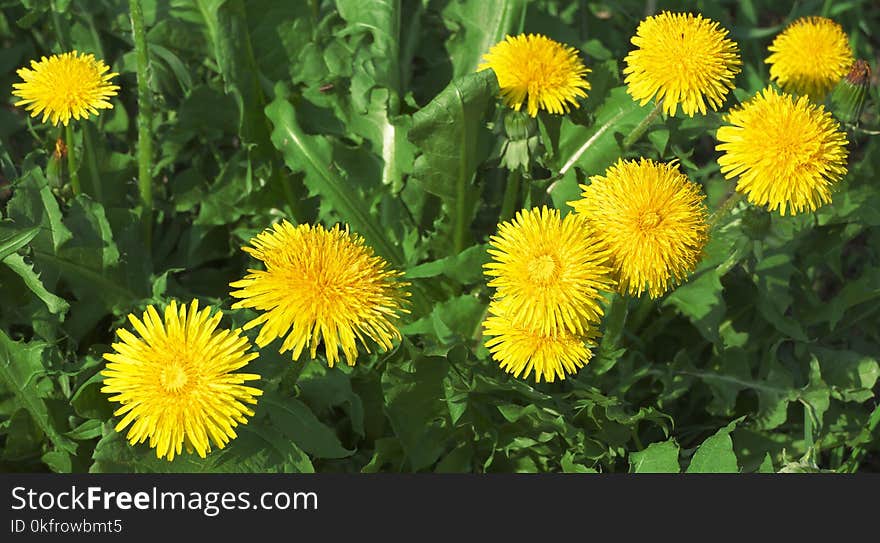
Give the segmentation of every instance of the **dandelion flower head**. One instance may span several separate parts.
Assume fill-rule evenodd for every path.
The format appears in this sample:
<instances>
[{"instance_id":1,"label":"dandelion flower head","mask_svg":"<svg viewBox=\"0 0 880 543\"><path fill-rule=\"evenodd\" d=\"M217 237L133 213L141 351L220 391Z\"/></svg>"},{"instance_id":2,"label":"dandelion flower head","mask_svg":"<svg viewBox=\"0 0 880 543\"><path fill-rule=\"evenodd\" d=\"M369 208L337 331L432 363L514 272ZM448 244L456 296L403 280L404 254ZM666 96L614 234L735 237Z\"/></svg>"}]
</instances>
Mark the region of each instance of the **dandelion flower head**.
<instances>
[{"instance_id":1,"label":"dandelion flower head","mask_svg":"<svg viewBox=\"0 0 880 543\"><path fill-rule=\"evenodd\" d=\"M558 210L543 207L520 211L513 220L499 225L497 235L491 237L489 250L492 260L484 265L485 275L490 278L488 286L496 288L495 299L508 317L523 327L546 335L566 331L576 334L583 334L590 324L600 321L603 311L601 304L603 291L610 291L615 287L608 262L608 251L586 227L582 218L570 213L563 219Z\"/></svg>"},{"instance_id":2,"label":"dandelion flower head","mask_svg":"<svg viewBox=\"0 0 880 543\"><path fill-rule=\"evenodd\" d=\"M771 53L765 61L770 67L770 77L785 91L801 95L808 95L815 101L822 101L828 92L846 75L854 60L848 39L841 26L833 20L824 17L810 16L797 19L776 37L768 49Z\"/></svg>"},{"instance_id":3,"label":"dandelion flower head","mask_svg":"<svg viewBox=\"0 0 880 543\"><path fill-rule=\"evenodd\" d=\"M311 359L316 359L318 344L324 342L327 364L332 367L339 359L340 349L348 365L356 364L358 342L369 348L365 338L370 338L384 350L391 349L393 341L401 337L396 325L399 314L406 311L403 305L408 294L402 290L408 284L398 280L401 273L390 269L386 261L373 253L360 236L351 234L337 225L330 229L306 224L295 226L285 220L257 235L243 250L266 265L264 270L250 269L242 280L231 283L233 297L240 299L231 308L254 308L262 313L244 326L246 330L261 325L256 342L262 348L277 338L285 337L279 352L291 351L295 361L308 346Z\"/></svg>"},{"instance_id":4,"label":"dandelion flower head","mask_svg":"<svg viewBox=\"0 0 880 543\"><path fill-rule=\"evenodd\" d=\"M112 345L113 352L104 354L107 364L102 373L104 378L102 392L111 394L110 401L122 404L113 415L124 416L115 429L120 432L129 427L127 438L132 445L149 440L149 446L155 449L157 457L171 461L186 448L204 458L211 449L211 443L222 449L235 436L234 426L245 423L255 412L248 406L255 404L262 391L244 384L259 379L260 375L235 372L257 357L258 353L249 353L250 343L238 330L217 329L223 314L208 307L199 310L198 301L193 301L189 307L172 302L164 309L164 319L153 305L148 306L140 319L132 313L128 319L140 337L123 328L117 330L118 342Z\"/></svg>"},{"instance_id":5,"label":"dandelion flower head","mask_svg":"<svg viewBox=\"0 0 880 543\"><path fill-rule=\"evenodd\" d=\"M662 101L662 110L669 115L674 115L680 105L685 114L692 117L696 113L707 114L707 105L715 111L721 106L727 94L734 86L734 79L741 66L737 45L727 37L728 32L717 23L698 15L664 12L658 15L648 17L640 23L631 42L637 47L625 57L626 66L623 71L628 93L643 106L653 99Z\"/></svg>"},{"instance_id":6,"label":"dandelion flower head","mask_svg":"<svg viewBox=\"0 0 880 543\"><path fill-rule=\"evenodd\" d=\"M42 57L40 61L31 61L31 68L20 68L17 72L22 81L13 85L13 94L21 99L14 106L24 106L34 118L42 114L42 123L47 121L56 126L60 123L66 127L71 119L87 118L91 115L97 115L99 109L109 109L113 107L109 99L117 94L118 86L111 84L111 79L119 74L107 73L110 69L102 60L98 60L91 54L82 54L75 51L49 57Z\"/></svg>"},{"instance_id":7,"label":"dandelion flower head","mask_svg":"<svg viewBox=\"0 0 880 543\"><path fill-rule=\"evenodd\" d=\"M491 337L486 342L487 348L503 370L518 377L528 378L533 371L536 382L553 382L557 379L564 380L567 374L574 374L588 363L592 355L591 348L600 334L592 327L586 328L580 335L564 330L549 334L533 330L511 319L500 304L493 302L489 305L488 316L484 324L484 334Z\"/></svg>"},{"instance_id":8,"label":"dandelion flower head","mask_svg":"<svg viewBox=\"0 0 880 543\"><path fill-rule=\"evenodd\" d=\"M652 298L659 297L693 272L702 255L708 236L707 214L702 189L681 173L676 164L665 164L642 158L638 161L620 160L606 170L605 174L591 177L589 185L581 185L582 198L570 203L579 214L583 216L598 238L609 247L620 294L639 295L646 290Z\"/></svg>"},{"instance_id":9,"label":"dandelion flower head","mask_svg":"<svg viewBox=\"0 0 880 543\"><path fill-rule=\"evenodd\" d=\"M514 36L506 36L504 40L491 47L478 70L491 69L495 72L505 104L519 112L525 102L527 111L531 117L536 117L540 108L554 114L567 113L571 107L579 107L578 98L585 98L590 87L585 77L591 70L584 66L575 49L539 34L527 34Z\"/></svg>"},{"instance_id":10,"label":"dandelion flower head","mask_svg":"<svg viewBox=\"0 0 880 543\"><path fill-rule=\"evenodd\" d=\"M735 190L746 195L749 201L784 215L814 210L831 200L831 189L847 172L847 137L831 114L822 106L811 103L806 95L796 98L768 87L741 107L732 110L726 117L727 124L717 130L717 149L723 153L718 160L723 175L729 179L739 176Z\"/></svg>"}]
</instances>

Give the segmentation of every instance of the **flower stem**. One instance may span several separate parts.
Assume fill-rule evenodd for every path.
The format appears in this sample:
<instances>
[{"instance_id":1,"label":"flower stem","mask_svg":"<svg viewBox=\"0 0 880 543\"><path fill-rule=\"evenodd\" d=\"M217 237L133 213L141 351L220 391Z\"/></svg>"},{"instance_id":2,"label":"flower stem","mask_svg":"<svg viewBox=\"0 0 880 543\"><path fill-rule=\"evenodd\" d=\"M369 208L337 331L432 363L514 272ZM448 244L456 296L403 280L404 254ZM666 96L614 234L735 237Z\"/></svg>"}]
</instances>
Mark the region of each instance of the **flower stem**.
<instances>
[{"instance_id":1,"label":"flower stem","mask_svg":"<svg viewBox=\"0 0 880 543\"><path fill-rule=\"evenodd\" d=\"M151 247L153 202L151 169L152 149L151 133L152 129L152 108L148 77L149 59L145 33L143 12L140 0L130 0L130 12L136 59L138 95L138 186L143 207L142 216L147 247Z\"/></svg>"},{"instance_id":2,"label":"flower stem","mask_svg":"<svg viewBox=\"0 0 880 543\"><path fill-rule=\"evenodd\" d=\"M65 137L67 149L67 153L69 177L74 197L81 194L81 187L78 172L78 166L76 157L73 127L70 123L65 128Z\"/></svg>"},{"instance_id":3,"label":"flower stem","mask_svg":"<svg viewBox=\"0 0 880 543\"><path fill-rule=\"evenodd\" d=\"M604 373L611 369L618 357L616 353L619 349L621 339L628 315L628 299L617 293L611 293L607 309L604 316L605 329L599 344L598 357L599 367L595 370L600 373Z\"/></svg>"},{"instance_id":4,"label":"flower stem","mask_svg":"<svg viewBox=\"0 0 880 543\"><path fill-rule=\"evenodd\" d=\"M662 102L657 100L655 106L648 114L624 139L622 143L622 146L624 150L628 149L642 137L648 128L656 119L661 114Z\"/></svg>"},{"instance_id":5,"label":"flower stem","mask_svg":"<svg viewBox=\"0 0 880 543\"><path fill-rule=\"evenodd\" d=\"M804 414L804 431L805 455L807 455L808 461L812 463L814 460L814 450L813 452L814 443L813 428L811 411L808 405L804 402L803 406Z\"/></svg>"},{"instance_id":6,"label":"flower stem","mask_svg":"<svg viewBox=\"0 0 880 543\"><path fill-rule=\"evenodd\" d=\"M501 211L499 217L499 222L503 222L512 218L516 210L519 199L519 195L521 186L522 175L518 169L509 172L507 180L502 202Z\"/></svg>"},{"instance_id":7,"label":"flower stem","mask_svg":"<svg viewBox=\"0 0 880 543\"><path fill-rule=\"evenodd\" d=\"M720 223L721 219L725 217L742 198L742 194L734 190L725 197L714 212L710 216L708 220L710 231L715 229Z\"/></svg>"},{"instance_id":8,"label":"flower stem","mask_svg":"<svg viewBox=\"0 0 880 543\"><path fill-rule=\"evenodd\" d=\"M83 125L83 150L88 168L92 181L92 186L96 201L103 203L102 188L101 180L98 169L93 139L91 135L91 127Z\"/></svg>"}]
</instances>

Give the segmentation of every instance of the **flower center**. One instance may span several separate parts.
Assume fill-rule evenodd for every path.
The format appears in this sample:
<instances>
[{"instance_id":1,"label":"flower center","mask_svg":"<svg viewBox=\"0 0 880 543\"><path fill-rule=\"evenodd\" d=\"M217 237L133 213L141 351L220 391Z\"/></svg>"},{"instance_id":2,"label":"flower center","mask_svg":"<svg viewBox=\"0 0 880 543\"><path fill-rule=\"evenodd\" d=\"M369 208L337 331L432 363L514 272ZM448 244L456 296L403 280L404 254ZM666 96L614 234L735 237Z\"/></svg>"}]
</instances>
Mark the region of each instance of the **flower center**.
<instances>
[{"instance_id":1,"label":"flower center","mask_svg":"<svg viewBox=\"0 0 880 543\"><path fill-rule=\"evenodd\" d=\"M171 363L162 369L160 376L160 382L163 389L168 392L178 392L186 385L189 380L188 376L184 368L177 364Z\"/></svg>"},{"instance_id":2,"label":"flower center","mask_svg":"<svg viewBox=\"0 0 880 543\"><path fill-rule=\"evenodd\" d=\"M534 283L544 285L550 282L558 273L558 265L556 260L553 256L545 254L538 257L530 262L528 272L530 280Z\"/></svg>"},{"instance_id":3,"label":"flower center","mask_svg":"<svg viewBox=\"0 0 880 543\"><path fill-rule=\"evenodd\" d=\"M637 223L638 229L643 232L655 229L660 223L662 219L661 215L655 211L647 211L639 216Z\"/></svg>"}]
</instances>

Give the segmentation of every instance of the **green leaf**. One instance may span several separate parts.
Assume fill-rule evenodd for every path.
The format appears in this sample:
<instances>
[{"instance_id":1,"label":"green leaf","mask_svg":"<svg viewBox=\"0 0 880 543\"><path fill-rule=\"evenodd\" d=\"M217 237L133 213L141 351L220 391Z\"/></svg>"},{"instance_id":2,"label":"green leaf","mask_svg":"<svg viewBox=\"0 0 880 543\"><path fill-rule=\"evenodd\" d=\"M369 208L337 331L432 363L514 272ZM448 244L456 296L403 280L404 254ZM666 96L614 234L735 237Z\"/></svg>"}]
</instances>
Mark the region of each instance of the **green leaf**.
<instances>
[{"instance_id":1,"label":"green leaf","mask_svg":"<svg viewBox=\"0 0 880 543\"><path fill-rule=\"evenodd\" d=\"M411 369L390 362L382 376L382 384L385 400L385 412L398 439L414 471L428 467L436 461L446 448L445 440L449 430L445 427L449 414L445 407L442 382L448 371L449 366L445 359L438 357L419 357L411 363Z\"/></svg>"},{"instance_id":2,"label":"green leaf","mask_svg":"<svg viewBox=\"0 0 880 543\"><path fill-rule=\"evenodd\" d=\"M444 275L464 284L472 284L483 280L483 265L489 261L490 257L487 251L489 245L483 244L472 246L457 254L415 266L406 270L405 277L409 279L431 278L440 275Z\"/></svg>"},{"instance_id":3,"label":"green leaf","mask_svg":"<svg viewBox=\"0 0 880 543\"><path fill-rule=\"evenodd\" d=\"M350 456L355 451L344 449L334 431L319 421L312 411L300 400L290 397L284 397L268 392L260 398L260 404L266 411L275 428L287 438L292 440L300 447L307 452L318 458L342 458Z\"/></svg>"},{"instance_id":4,"label":"green leaf","mask_svg":"<svg viewBox=\"0 0 880 543\"><path fill-rule=\"evenodd\" d=\"M665 306L671 305L692 321L695 326L705 338L713 342L720 342L719 327L726 310L726 305L722 295L723 288L717 271L713 269L708 269L697 277L679 286L669 294L661 304Z\"/></svg>"},{"instance_id":5,"label":"green leaf","mask_svg":"<svg viewBox=\"0 0 880 543\"><path fill-rule=\"evenodd\" d=\"M453 35L447 44L454 70L453 78L458 78L476 71L484 56L492 46L504 39L507 34L515 35L521 33L525 21L527 0L482 0L480 1L463 1L449 2L442 12L447 20L455 21L461 27Z\"/></svg>"},{"instance_id":6,"label":"green leaf","mask_svg":"<svg viewBox=\"0 0 880 543\"><path fill-rule=\"evenodd\" d=\"M353 230L363 235L367 242L381 255L398 264L402 263L403 258L399 248L392 245L363 202L344 180L331 169L333 162L332 147L325 137L307 135L298 124L296 110L284 96L283 87L276 87L276 99L266 107L266 114L273 124L272 141L276 148L281 152L288 167L295 172L305 171L305 182L313 192L321 196L341 215L346 218Z\"/></svg>"},{"instance_id":7,"label":"green leaf","mask_svg":"<svg viewBox=\"0 0 880 543\"><path fill-rule=\"evenodd\" d=\"M758 473L775 473L772 460L770 454L766 452L764 459L758 469Z\"/></svg>"},{"instance_id":8,"label":"green leaf","mask_svg":"<svg viewBox=\"0 0 880 543\"><path fill-rule=\"evenodd\" d=\"M75 443L62 435L55 427L47 406L44 400L51 389L51 385L46 386L41 381L45 378L46 372L42 362L47 345L41 342L19 343L13 341L0 329L0 382L14 395L16 403L29 412L34 421L57 449L74 454L76 449Z\"/></svg>"},{"instance_id":9,"label":"green leaf","mask_svg":"<svg viewBox=\"0 0 880 543\"><path fill-rule=\"evenodd\" d=\"M371 39L361 41L364 45L356 52L351 83L351 96L355 110L348 124L351 130L370 139L374 148L381 153L383 164L381 179L383 185L390 185L395 193L400 191L403 186L403 175L410 171L413 157L413 147L407 139L407 124L405 120L398 118L401 92L401 4L399 0L337 0L336 4L341 17L347 22L347 26L342 32L348 36L368 33Z\"/></svg>"},{"instance_id":10,"label":"green leaf","mask_svg":"<svg viewBox=\"0 0 880 543\"><path fill-rule=\"evenodd\" d=\"M69 304L63 299L53 294L46 289L39 276L34 270L33 266L26 263L21 255L15 254L10 254L1 261L15 273L21 277L24 283L33 294L43 301L51 313L56 314L65 314L69 308Z\"/></svg>"},{"instance_id":11,"label":"green leaf","mask_svg":"<svg viewBox=\"0 0 880 543\"><path fill-rule=\"evenodd\" d=\"M39 169L34 168L28 172L17 186L15 194L8 204L8 216L19 226L29 226L40 227L39 233L32 241L33 248L45 251L55 251L71 238L72 234L62 222L62 214L58 204L47 181Z\"/></svg>"},{"instance_id":12,"label":"green leaf","mask_svg":"<svg viewBox=\"0 0 880 543\"><path fill-rule=\"evenodd\" d=\"M498 90L497 80L492 70L484 70L469 74L455 80L426 106L413 115L413 126L408 136L421 152L415 163L414 176L425 190L440 197L443 202L452 225L452 245L454 253L460 253L471 243L470 224L474 214L478 194L472 182L478 166L488 157L488 131L485 125L487 119L486 115Z\"/></svg>"},{"instance_id":13,"label":"green leaf","mask_svg":"<svg viewBox=\"0 0 880 543\"><path fill-rule=\"evenodd\" d=\"M92 473L257 473L302 473L313 472L314 468L304 453L291 441L279 435L277 431L264 425L262 421L250 421L245 425L236 428L237 437L224 448L212 450L203 460L197 454L184 452L172 461L157 457L154 449L144 444L130 445L122 433L113 430L113 423L109 422L104 425L102 438L94 449L93 463L89 470Z\"/></svg>"},{"instance_id":14,"label":"green leaf","mask_svg":"<svg viewBox=\"0 0 880 543\"><path fill-rule=\"evenodd\" d=\"M704 441L695 452L687 469L687 473L739 473L739 468L730 435L738 423L742 421L743 417L733 421L723 428L719 429L715 434Z\"/></svg>"},{"instance_id":15,"label":"green leaf","mask_svg":"<svg viewBox=\"0 0 880 543\"><path fill-rule=\"evenodd\" d=\"M102 435L102 424L101 420L91 419L84 422L75 428L64 434L68 438L79 441L92 439Z\"/></svg>"},{"instance_id":16,"label":"green leaf","mask_svg":"<svg viewBox=\"0 0 880 543\"><path fill-rule=\"evenodd\" d=\"M0 262L9 255L17 251L29 243L39 233L40 228L35 226L9 234L0 239Z\"/></svg>"},{"instance_id":17,"label":"green leaf","mask_svg":"<svg viewBox=\"0 0 880 543\"><path fill-rule=\"evenodd\" d=\"M588 175L601 174L624 153L618 141L630 131L652 111L650 106L640 106L626 93L626 88L621 86L613 89L603 103L596 109L595 119L590 126L574 124L569 117L564 118L561 128L559 151L556 156L557 179L548 189L556 208L566 209L567 202L580 198L580 190L574 168L578 168Z\"/></svg>"},{"instance_id":18,"label":"green leaf","mask_svg":"<svg viewBox=\"0 0 880 543\"><path fill-rule=\"evenodd\" d=\"M681 468L678 461L679 451L679 447L674 439L670 439L669 441L653 443L643 450L629 454L630 473L679 473Z\"/></svg>"},{"instance_id":19,"label":"green leaf","mask_svg":"<svg viewBox=\"0 0 880 543\"><path fill-rule=\"evenodd\" d=\"M265 118L261 113L265 105L265 100L260 85L259 76L247 24L246 5L243 0L196 0L196 4L203 17L225 85L227 93L231 95L237 103L239 112L239 129L241 137L246 144L255 144L257 153L263 158L267 157L271 148L269 144L269 127Z\"/></svg>"}]
</instances>

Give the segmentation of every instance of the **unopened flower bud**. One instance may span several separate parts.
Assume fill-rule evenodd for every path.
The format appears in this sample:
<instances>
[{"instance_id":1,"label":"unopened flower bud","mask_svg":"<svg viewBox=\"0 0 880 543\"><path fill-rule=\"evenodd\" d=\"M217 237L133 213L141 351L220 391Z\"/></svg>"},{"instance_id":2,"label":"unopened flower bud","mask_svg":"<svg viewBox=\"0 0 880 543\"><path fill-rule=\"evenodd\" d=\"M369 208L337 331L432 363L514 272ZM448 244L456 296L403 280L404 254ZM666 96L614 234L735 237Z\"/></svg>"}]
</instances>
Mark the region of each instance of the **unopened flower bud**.
<instances>
[{"instance_id":1,"label":"unopened flower bud","mask_svg":"<svg viewBox=\"0 0 880 543\"><path fill-rule=\"evenodd\" d=\"M856 60L848 73L838 84L832 92L831 101L834 114L843 122L849 124L857 123L862 113L870 85L871 72L869 64L863 60Z\"/></svg>"}]
</instances>

